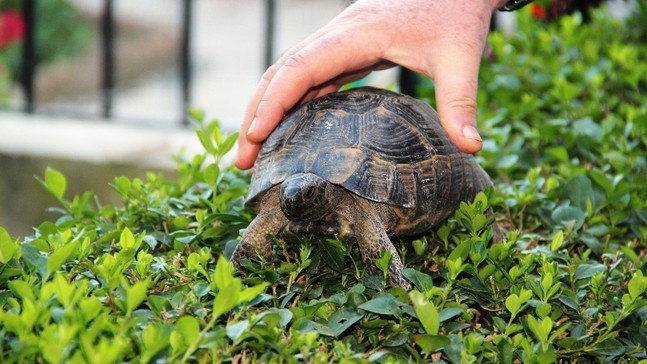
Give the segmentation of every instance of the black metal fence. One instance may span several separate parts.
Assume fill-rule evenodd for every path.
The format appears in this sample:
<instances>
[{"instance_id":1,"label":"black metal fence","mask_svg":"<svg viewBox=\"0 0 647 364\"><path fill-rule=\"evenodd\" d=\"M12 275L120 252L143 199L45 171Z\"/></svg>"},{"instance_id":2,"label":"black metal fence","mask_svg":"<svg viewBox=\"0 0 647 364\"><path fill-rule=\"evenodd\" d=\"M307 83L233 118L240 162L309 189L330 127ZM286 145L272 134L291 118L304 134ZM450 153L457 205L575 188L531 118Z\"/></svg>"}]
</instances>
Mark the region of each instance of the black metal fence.
<instances>
[{"instance_id":1,"label":"black metal fence","mask_svg":"<svg viewBox=\"0 0 647 364\"><path fill-rule=\"evenodd\" d=\"M101 43L101 106L100 115L107 119L112 118L114 94L117 86L116 75L115 37L118 30L116 24L113 0L104 0L100 23ZM45 0L22 0L22 10L26 27L22 51L21 70L21 84L23 92L24 102L23 111L32 114L35 110L35 75L37 64L37 55L36 30L38 26L39 15L36 10L36 2ZM191 101L192 77L191 31L193 26L193 0L181 0L181 10L180 41L178 59L178 72L181 102L181 124L188 124L186 111ZM263 45L265 49L263 53L265 67L272 63L274 56L273 52L275 40L275 0L263 0L265 4L264 12L265 34Z\"/></svg>"}]
</instances>

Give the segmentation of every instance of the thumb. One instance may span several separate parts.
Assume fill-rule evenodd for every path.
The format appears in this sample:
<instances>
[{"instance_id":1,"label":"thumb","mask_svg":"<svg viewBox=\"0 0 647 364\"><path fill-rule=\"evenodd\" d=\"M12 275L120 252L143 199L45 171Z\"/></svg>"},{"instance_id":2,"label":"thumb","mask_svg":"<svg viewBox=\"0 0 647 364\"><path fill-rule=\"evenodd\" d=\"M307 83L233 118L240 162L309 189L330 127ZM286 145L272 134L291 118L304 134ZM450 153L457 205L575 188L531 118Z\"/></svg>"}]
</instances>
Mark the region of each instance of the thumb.
<instances>
[{"instance_id":1,"label":"thumb","mask_svg":"<svg viewBox=\"0 0 647 364\"><path fill-rule=\"evenodd\" d=\"M453 144L461 151L467 153L475 153L482 149L482 140L478 132L476 119L477 109L477 100L478 76L481 53L474 51L474 47L466 47L466 49L455 48L453 52L444 52L443 56L437 61L434 74L436 102L441 125L448 135Z\"/></svg>"}]
</instances>

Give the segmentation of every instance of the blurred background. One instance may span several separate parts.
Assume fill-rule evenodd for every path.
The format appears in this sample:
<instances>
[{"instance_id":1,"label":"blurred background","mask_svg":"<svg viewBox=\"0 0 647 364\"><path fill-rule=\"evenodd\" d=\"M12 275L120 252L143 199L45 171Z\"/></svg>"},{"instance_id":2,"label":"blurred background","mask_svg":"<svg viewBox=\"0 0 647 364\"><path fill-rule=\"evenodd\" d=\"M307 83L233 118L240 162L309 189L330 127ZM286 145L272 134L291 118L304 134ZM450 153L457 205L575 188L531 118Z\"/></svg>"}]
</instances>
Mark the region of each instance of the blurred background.
<instances>
[{"instance_id":1,"label":"blurred background","mask_svg":"<svg viewBox=\"0 0 647 364\"><path fill-rule=\"evenodd\" d=\"M42 176L48 165L63 172L68 178L68 196L88 190L94 191L104 203L118 203L118 196L108 185L117 176L144 177L147 171L160 171L170 176L175 165L172 156L182 151L187 157L199 152L201 148L185 113L189 107L204 109L208 117L218 119L224 132L233 132L238 129L247 100L263 71L281 53L325 24L349 4L351 0L0 0L0 224L13 235L29 234L33 225L58 216L45 210L58 202L46 193L33 176ZM566 0L538 1L533 4L538 20L543 21L596 4L601 1ZM407 72L392 70L375 73L367 83L379 86L406 86ZM514 14L497 14L495 25L514 31ZM627 1L614 0L609 12L622 15Z\"/></svg>"},{"instance_id":2,"label":"blurred background","mask_svg":"<svg viewBox=\"0 0 647 364\"><path fill-rule=\"evenodd\" d=\"M42 176L47 166L61 170L68 178L68 196L88 190L94 190L104 203L117 203L118 197L108 185L116 176L123 175L144 177L147 171L160 171L169 176L176 165L171 156L183 150L185 155L190 156L201 151L201 146L186 118L187 107L203 108L208 117L218 119L224 132L233 132L238 129L246 102L267 64L283 51L325 24L349 3L345 0L75 0L0 0L0 224L13 234L29 234L33 225L58 216L45 210L59 204L44 191L33 175Z\"/></svg>"}]
</instances>

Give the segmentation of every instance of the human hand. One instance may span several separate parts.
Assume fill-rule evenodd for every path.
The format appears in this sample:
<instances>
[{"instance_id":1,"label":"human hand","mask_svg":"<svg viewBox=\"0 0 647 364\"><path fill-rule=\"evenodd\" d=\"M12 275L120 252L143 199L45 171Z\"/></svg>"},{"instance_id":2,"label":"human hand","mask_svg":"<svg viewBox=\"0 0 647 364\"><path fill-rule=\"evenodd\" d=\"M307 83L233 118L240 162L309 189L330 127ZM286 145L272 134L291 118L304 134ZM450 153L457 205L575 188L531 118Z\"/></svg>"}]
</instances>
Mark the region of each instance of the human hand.
<instances>
[{"instance_id":1,"label":"human hand","mask_svg":"<svg viewBox=\"0 0 647 364\"><path fill-rule=\"evenodd\" d=\"M479 66L487 35L492 12L504 4L506 0L359 0L342 12L328 24L288 51L263 75L247 107L240 133L236 166L241 169L251 168L264 141L281 120L284 114L295 106L335 91L345 84L362 78L372 71L400 65L430 77L435 83L437 107L441 123L451 140L462 152L475 153L481 149L483 144L476 128L476 102Z\"/></svg>"}]
</instances>

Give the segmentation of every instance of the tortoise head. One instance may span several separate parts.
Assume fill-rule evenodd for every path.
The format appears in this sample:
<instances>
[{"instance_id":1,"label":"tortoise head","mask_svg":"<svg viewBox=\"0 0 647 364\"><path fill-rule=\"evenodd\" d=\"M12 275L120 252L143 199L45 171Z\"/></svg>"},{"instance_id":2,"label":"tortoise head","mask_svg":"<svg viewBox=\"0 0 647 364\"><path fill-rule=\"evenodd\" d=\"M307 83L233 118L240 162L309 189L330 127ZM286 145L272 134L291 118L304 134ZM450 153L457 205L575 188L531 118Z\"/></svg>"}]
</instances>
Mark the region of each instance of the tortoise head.
<instances>
[{"instance_id":1,"label":"tortoise head","mask_svg":"<svg viewBox=\"0 0 647 364\"><path fill-rule=\"evenodd\" d=\"M285 215L291 220L308 221L314 221L322 218L333 210L337 205L341 199L340 188L314 174L308 173L301 173L290 176L281 183L280 190L280 206Z\"/></svg>"}]
</instances>

